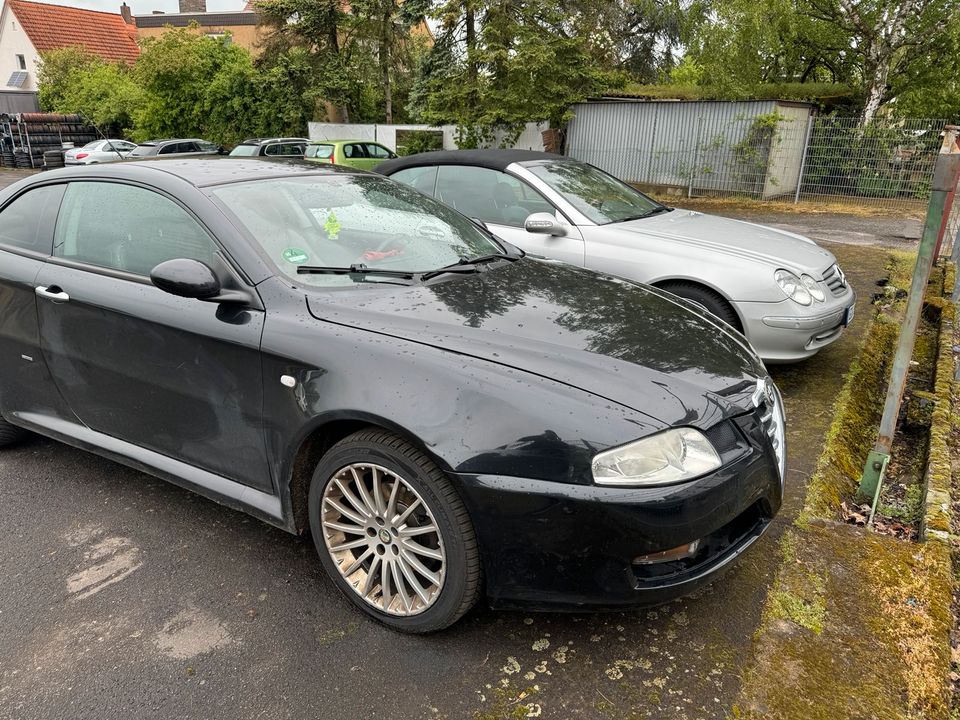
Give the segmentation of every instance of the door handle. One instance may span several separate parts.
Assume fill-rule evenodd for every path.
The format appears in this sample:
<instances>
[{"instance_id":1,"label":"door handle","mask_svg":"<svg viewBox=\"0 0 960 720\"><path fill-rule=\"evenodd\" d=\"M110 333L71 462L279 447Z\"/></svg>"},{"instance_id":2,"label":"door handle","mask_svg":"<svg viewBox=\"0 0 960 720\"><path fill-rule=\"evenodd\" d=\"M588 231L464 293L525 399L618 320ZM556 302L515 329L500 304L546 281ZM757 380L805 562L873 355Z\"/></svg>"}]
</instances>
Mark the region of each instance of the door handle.
<instances>
[{"instance_id":1,"label":"door handle","mask_svg":"<svg viewBox=\"0 0 960 720\"><path fill-rule=\"evenodd\" d=\"M64 292L58 287L56 285L47 287L39 286L35 288L36 295L50 300L56 303L68 302L70 299L68 293Z\"/></svg>"}]
</instances>

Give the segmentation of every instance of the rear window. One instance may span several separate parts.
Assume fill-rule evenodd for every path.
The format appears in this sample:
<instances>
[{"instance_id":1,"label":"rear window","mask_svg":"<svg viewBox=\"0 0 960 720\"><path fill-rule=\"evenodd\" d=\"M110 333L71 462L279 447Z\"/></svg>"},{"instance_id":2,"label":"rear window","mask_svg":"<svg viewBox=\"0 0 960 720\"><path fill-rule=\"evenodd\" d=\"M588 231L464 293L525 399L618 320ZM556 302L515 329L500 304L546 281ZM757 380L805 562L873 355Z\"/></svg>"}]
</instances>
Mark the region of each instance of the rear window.
<instances>
[{"instance_id":1,"label":"rear window","mask_svg":"<svg viewBox=\"0 0 960 720\"><path fill-rule=\"evenodd\" d=\"M230 152L230 156L235 157L248 157L257 155L259 149L258 145L242 144L237 146Z\"/></svg>"},{"instance_id":2,"label":"rear window","mask_svg":"<svg viewBox=\"0 0 960 720\"><path fill-rule=\"evenodd\" d=\"M307 147L305 157L312 158L329 159L333 154L335 148L331 145L312 145Z\"/></svg>"}]
</instances>

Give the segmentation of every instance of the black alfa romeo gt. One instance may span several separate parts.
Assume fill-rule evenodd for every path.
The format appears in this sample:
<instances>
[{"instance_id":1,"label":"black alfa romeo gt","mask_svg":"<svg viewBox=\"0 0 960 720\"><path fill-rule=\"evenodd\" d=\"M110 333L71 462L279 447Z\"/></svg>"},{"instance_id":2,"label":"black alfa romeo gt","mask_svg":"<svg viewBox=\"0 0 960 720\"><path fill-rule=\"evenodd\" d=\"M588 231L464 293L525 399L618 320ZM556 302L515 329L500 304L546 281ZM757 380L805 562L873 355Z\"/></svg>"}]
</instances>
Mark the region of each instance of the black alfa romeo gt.
<instances>
[{"instance_id":1,"label":"black alfa romeo gt","mask_svg":"<svg viewBox=\"0 0 960 720\"><path fill-rule=\"evenodd\" d=\"M484 595L493 606L573 609L616 608L659 603L693 590L759 538L781 505L784 473L784 416L780 395L744 338L671 294L522 253L455 211L397 182L346 168L230 159L172 160L123 163L43 173L0 192L0 446L16 442L29 429L177 483L295 533L311 532L323 566L345 596L371 616L401 631L426 632L450 626Z\"/></svg>"}]
</instances>

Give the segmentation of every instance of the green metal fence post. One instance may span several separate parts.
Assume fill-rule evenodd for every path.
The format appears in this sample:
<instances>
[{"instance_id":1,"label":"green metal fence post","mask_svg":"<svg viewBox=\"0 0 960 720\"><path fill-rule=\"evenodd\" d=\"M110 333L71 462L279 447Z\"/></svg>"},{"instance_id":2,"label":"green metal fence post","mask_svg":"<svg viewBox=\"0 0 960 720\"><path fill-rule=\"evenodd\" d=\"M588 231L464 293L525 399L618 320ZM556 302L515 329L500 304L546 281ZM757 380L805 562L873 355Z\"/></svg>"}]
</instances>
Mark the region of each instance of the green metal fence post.
<instances>
[{"instance_id":1,"label":"green metal fence post","mask_svg":"<svg viewBox=\"0 0 960 720\"><path fill-rule=\"evenodd\" d=\"M885 401L877 442L868 456L860 482L859 495L866 500L873 500L874 508L879 496L879 490L889 459L909 366L913 353L915 338L926 289L935 258L934 252L941 231L948 195L955 189L960 178L960 147L958 143L958 126L945 126L942 144L936 162L929 203L911 286L906 313L900 332L899 339Z\"/></svg>"}]
</instances>

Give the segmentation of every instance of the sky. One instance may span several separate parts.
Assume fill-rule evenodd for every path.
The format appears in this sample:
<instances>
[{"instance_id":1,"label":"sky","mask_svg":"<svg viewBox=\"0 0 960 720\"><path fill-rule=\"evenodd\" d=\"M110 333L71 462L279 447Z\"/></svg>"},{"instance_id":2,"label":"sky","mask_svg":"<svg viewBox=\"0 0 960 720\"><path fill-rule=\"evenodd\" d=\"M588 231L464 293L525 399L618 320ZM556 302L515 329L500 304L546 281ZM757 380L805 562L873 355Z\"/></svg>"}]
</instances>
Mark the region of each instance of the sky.
<instances>
[{"instance_id":1,"label":"sky","mask_svg":"<svg viewBox=\"0 0 960 720\"><path fill-rule=\"evenodd\" d=\"M131 7L134 15L145 15L157 10L168 12L178 12L178 0L126 0L127 4ZM118 13L123 0L36 0L40 2L53 1L54 4ZM208 11L217 11L241 10L245 4L245 0L207 0Z\"/></svg>"}]
</instances>

